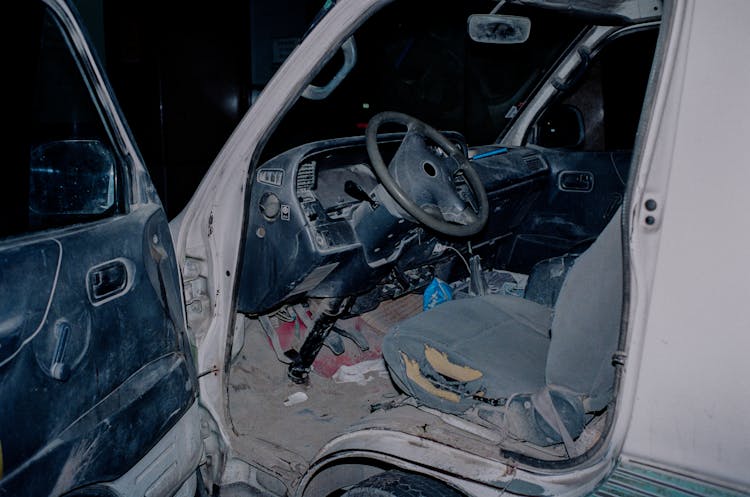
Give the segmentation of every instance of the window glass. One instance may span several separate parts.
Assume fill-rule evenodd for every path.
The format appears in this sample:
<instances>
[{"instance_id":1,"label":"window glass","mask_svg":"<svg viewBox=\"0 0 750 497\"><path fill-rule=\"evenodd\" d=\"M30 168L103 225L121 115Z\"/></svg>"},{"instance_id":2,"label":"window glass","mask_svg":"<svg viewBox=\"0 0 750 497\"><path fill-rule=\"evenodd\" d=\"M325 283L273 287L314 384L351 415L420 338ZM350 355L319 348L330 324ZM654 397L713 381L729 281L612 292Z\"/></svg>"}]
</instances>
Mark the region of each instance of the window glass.
<instances>
[{"instance_id":1,"label":"window glass","mask_svg":"<svg viewBox=\"0 0 750 497\"><path fill-rule=\"evenodd\" d=\"M606 151L629 150L633 148L657 40L658 29L650 28L622 35L607 43L598 54L594 56L582 77L552 105L540 117L532 130L529 141L546 147L576 149L588 151ZM578 137L579 128L584 132Z\"/></svg>"},{"instance_id":2,"label":"window glass","mask_svg":"<svg viewBox=\"0 0 750 497\"><path fill-rule=\"evenodd\" d=\"M6 74L13 75L8 93L15 101L9 116L14 128L6 149L8 159L2 167L6 177L1 186L3 219L0 225L0 236L8 236L85 222L109 216L119 211L121 203L118 181L120 161L94 100L58 22L46 8L29 1L16 20L23 26L24 37L18 39L22 46L3 47L10 69Z\"/></svg>"}]
</instances>

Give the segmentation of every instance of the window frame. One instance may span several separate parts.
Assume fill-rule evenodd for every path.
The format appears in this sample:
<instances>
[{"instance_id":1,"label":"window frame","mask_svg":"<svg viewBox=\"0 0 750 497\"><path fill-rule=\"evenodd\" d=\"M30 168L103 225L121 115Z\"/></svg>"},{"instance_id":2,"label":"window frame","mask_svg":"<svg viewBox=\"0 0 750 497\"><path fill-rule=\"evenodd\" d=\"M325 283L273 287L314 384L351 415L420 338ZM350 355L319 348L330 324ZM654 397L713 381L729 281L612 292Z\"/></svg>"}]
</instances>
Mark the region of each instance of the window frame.
<instances>
[{"instance_id":1,"label":"window frame","mask_svg":"<svg viewBox=\"0 0 750 497\"><path fill-rule=\"evenodd\" d=\"M96 55L87 49L87 34L74 22L75 14L69 5L48 0L38 0L41 14L41 21L50 20L48 26L41 29L56 29L54 36L59 36L62 40L81 80L74 83L79 88L75 91L85 92L98 118L97 127L101 126L101 135L102 143L106 144L112 153L114 159L114 204L99 214L70 214L71 221L64 220L68 215L63 213L49 215L56 220L49 224L6 235L0 239L0 243L21 239L45 237L51 232L76 230L83 226L95 225L129 213L134 199L133 180L130 176L132 161L129 145L120 130L112 108L107 100L113 98L105 81L103 86L97 83L103 80L96 65ZM27 199L27 210L31 202Z\"/></svg>"},{"instance_id":2,"label":"window frame","mask_svg":"<svg viewBox=\"0 0 750 497\"><path fill-rule=\"evenodd\" d=\"M559 90L546 101L543 108L533 118L525 131L522 142L523 146L531 145L538 146L543 146L531 141L535 137L534 129L547 112L552 109L557 105L563 104L566 100L579 91L581 84L585 79L590 68L598 62L601 63L599 58L604 51L615 41L649 31L654 31L658 34L661 22L653 21L625 27L618 29L604 38L595 45L588 55L589 59L588 67L584 67L584 72L581 76L580 80L574 82L573 87L565 90ZM601 150L592 150L596 152L612 152L620 150L605 148ZM582 61L572 72L586 64ZM584 148L572 150L591 151ZM555 78L549 78L551 81Z\"/></svg>"},{"instance_id":3,"label":"window frame","mask_svg":"<svg viewBox=\"0 0 750 497\"><path fill-rule=\"evenodd\" d=\"M662 21L649 21L627 26L616 26L594 25L582 33L581 37L572 44L567 52L563 53L546 77L541 80L537 88L531 93L531 97L525 108L521 110L507 126L496 140L497 144L505 146L526 146L532 128L548 108L557 101L562 93L553 86L556 80L565 81L578 71L583 62L577 51L582 48L587 50L590 59L594 59L609 42L636 31L661 28Z\"/></svg>"}]
</instances>

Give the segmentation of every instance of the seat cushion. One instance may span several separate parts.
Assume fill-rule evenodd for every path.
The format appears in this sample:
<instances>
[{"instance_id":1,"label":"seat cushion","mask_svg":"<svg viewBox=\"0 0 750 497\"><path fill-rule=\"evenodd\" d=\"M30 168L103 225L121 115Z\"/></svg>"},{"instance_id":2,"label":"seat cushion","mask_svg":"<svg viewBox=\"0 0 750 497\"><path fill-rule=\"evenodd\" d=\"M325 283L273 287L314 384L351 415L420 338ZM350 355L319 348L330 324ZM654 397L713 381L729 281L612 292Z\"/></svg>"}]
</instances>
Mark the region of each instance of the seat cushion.
<instances>
[{"instance_id":1,"label":"seat cushion","mask_svg":"<svg viewBox=\"0 0 750 497\"><path fill-rule=\"evenodd\" d=\"M460 413L484 399L484 403L507 398L518 393L533 393L545 386L545 365L550 342L549 333L552 317L552 309L517 297L501 295L486 296L450 301L411 318L394 327L384 340L383 353L392 377L402 390L417 399L420 403L446 412Z\"/></svg>"}]
</instances>

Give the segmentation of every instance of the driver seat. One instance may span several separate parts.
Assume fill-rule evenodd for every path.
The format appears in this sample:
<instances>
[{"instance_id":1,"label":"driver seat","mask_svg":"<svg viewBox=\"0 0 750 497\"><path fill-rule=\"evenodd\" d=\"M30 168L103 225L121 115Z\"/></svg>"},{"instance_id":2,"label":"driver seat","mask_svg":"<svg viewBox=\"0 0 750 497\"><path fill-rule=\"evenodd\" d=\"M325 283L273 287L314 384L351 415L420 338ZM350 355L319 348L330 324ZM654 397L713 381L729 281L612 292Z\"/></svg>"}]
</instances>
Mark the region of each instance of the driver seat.
<instances>
[{"instance_id":1,"label":"driver seat","mask_svg":"<svg viewBox=\"0 0 750 497\"><path fill-rule=\"evenodd\" d=\"M542 446L564 443L570 458L576 455L574 442L593 415L604 410L613 398L615 368L612 361L618 345L623 295L621 229L621 210L619 208L596 241L578 257L567 275L553 309L523 298L503 295L493 295L449 301L398 324L386 337L383 344L384 358L395 384L421 404L444 412L461 415L470 410L504 429L510 436Z\"/></svg>"}]
</instances>

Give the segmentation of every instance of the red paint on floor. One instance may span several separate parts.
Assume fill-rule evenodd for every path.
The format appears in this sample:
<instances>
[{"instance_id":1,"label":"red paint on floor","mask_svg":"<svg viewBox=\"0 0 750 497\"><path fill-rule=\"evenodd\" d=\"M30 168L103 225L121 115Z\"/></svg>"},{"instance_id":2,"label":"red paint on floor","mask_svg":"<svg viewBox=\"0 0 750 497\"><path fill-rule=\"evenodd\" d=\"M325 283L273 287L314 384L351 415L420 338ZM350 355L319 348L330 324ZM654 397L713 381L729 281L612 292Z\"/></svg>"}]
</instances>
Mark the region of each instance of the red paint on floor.
<instances>
[{"instance_id":1,"label":"red paint on floor","mask_svg":"<svg viewBox=\"0 0 750 497\"><path fill-rule=\"evenodd\" d=\"M344 329L353 329L359 331L367 341L370 348L366 351L361 351L357 345L347 338L343 338L345 352L337 357L328 348L324 346L313 364L313 371L317 374L326 378L331 378L342 365L350 366L368 360L376 359L382 357L382 348L383 333L370 326L359 317L338 321L337 326ZM276 330L281 346L284 351L301 345L307 333L307 329L302 321L298 319L293 322L282 322ZM269 348L271 343L269 339Z\"/></svg>"}]
</instances>

